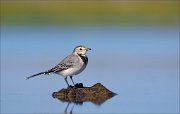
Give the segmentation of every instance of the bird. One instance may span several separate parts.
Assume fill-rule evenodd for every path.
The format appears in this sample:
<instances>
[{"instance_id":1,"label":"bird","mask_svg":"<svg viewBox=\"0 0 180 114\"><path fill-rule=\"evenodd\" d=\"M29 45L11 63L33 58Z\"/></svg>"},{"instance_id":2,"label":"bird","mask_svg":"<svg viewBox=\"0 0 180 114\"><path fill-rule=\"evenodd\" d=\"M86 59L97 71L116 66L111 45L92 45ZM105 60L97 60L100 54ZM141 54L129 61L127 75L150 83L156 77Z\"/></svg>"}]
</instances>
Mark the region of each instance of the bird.
<instances>
[{"instance_id":1,"label":"bird","mask_svg":"<svg viewBox=\"0 0 180 114\"><path fill-rule=\"evenodd\" d=\"M67 80L68 75L69 76L73 84L75 85L75 84L72 77L75 75L80 74L86 67L88 63L88 59L87 54L86 56L87 51L91 50L91 48L87 48L87 47L83 45L78 45L80 46L76 46L73 50L73 51L70 55L66 57L54 67L46 71L35 74L26 78L27 79L41 75L53 74L57 74L63 76L66 83L67 83L68 87L70 86Z\"/></svg>"}]
</instances>

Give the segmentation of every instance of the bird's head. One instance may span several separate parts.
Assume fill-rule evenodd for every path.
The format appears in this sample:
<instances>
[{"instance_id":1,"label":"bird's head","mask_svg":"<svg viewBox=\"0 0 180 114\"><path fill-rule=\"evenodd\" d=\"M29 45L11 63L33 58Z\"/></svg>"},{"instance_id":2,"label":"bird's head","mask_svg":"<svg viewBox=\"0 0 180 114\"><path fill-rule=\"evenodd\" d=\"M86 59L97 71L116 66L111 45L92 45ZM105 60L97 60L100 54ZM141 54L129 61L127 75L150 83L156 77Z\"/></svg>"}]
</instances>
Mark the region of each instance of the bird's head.
<instances>
[{"instance_id":1,"label":"bird's head","mask_svg":"<svg viewBox=\"0 0 180 114\"><path fill-rule=\"evenodd\" d=\"M73 51L73 54L83 56L85 55L87 51L91 50L91 48L88 48L82 45L78 45L80 46L76 46Z\"/></svg>"}]
</instances>

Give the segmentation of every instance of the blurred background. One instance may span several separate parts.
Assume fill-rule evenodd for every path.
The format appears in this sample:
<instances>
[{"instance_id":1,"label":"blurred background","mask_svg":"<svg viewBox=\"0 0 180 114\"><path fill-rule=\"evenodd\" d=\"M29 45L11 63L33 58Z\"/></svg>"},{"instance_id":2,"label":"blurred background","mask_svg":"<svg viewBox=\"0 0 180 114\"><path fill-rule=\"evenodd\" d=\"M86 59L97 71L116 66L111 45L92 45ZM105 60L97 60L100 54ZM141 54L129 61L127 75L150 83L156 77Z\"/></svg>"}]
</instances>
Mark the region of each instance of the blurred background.
<instances>
[{"instance_id":1,"label":"blurred background","mask_svg":"<svg viewBox=\"0 0 180 114\"><path fill-rule=\"evenodd\" d=\"M56 1L40 0L36 1L24 0L1 0L1 113L63 113L68 103L58 101L57 99L53 99L51 95L54 92L67 87L63 77L53 74L49 76L42 76L29 80L25 80L26 77L39 72L47 70L55 65L66 56L71 53L74 47L81 44L93 49L88 52L89 63L84 72L73 78L76 83L82 82L85 86L91 86L99 82L118 95L110 99L100 106L97 106L89 102L85 102L82 106L74 106L73 113L101 113L105 112L110 113L179 113L179 35L179 0L159 0L155 1L143 0L134 1L118 0L102 0L94 1L82 0Z\"/></svg>"}]
</instances>

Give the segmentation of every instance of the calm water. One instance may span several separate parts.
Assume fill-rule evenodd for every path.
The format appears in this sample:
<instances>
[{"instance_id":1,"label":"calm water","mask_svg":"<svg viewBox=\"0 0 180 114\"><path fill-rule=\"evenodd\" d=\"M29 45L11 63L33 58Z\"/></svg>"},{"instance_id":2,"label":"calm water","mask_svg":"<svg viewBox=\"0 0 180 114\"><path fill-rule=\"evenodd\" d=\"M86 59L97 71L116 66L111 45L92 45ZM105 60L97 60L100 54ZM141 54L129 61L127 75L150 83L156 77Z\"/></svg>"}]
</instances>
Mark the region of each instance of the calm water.
<instances>
[{"instance_id":1,"label":"calm water","mask_svg":"<svg viewBox=\"0 0 180 114\"><path fill-rule=\"evenodd\" d=\"M179 113L179 58L179 31L178 27L148 27L144 26L136 27L115 27L111 26L95 27L80 27L75 26L71 27L34 26L29 27L2 26L1 31L1 113L62 113L67 111L68 113L72 110L73 113L100 113L104 112L133 113ZM66 84L64 80L61 76L55 75L37 77L30 80L25 80L26 77L42 71L47 70L55 65L66 56L71 53L73 48L81 43L93 49L87 54L89 58L89 64L85 71L79 75L74 77L74 82L82 82L86 86L91 86L99 82L112 91L118 94L101 105L98 106L90 102L85 102L81 105L68 104L57 99L52 98L52 93L66 87Z\"/></svg>"}]
</instances>

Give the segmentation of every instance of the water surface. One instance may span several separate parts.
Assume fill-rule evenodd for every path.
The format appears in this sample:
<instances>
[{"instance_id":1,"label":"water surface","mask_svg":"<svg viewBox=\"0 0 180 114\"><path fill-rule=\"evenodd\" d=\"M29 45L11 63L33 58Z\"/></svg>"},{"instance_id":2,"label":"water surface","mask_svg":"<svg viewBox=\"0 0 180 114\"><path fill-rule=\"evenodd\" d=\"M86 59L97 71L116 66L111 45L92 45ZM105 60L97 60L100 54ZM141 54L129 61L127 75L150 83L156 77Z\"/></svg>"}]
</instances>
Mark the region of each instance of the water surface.
<instances>
[{"instance_id":1,"label":"water surface","mask_svg":"<svg viewBox=\"0 0 180 114\"><path fill-rule=\"evenodd\" d=\"M72 26L74 27L66 26L59 27L51 26L33 26L29 27L23 26L19 27L15 26L2 26L1 35L1 113L62 113L67 110L69 113L73 108L72 113L101 113L105 112L122 113L179 113L179 52L179 30L177 27L155 26L137 26L128 27L102 26L90 27ZM42 76L29 80L25 80L26 77L42 71L47 70L55 65L66 56L71 53L73 48L80 44L82 44L92 48L92 50L88 52L89 63L84 72L74 77L74 82L81 82L86 86L91 86L99 82L112 91L118 94L101 105L98 106L90 102L85 102L81 105L68 104L53 98L52 93L66 87L66 84L63 77L53 74L48 76Z\"/></svg>"}]
</instances>

